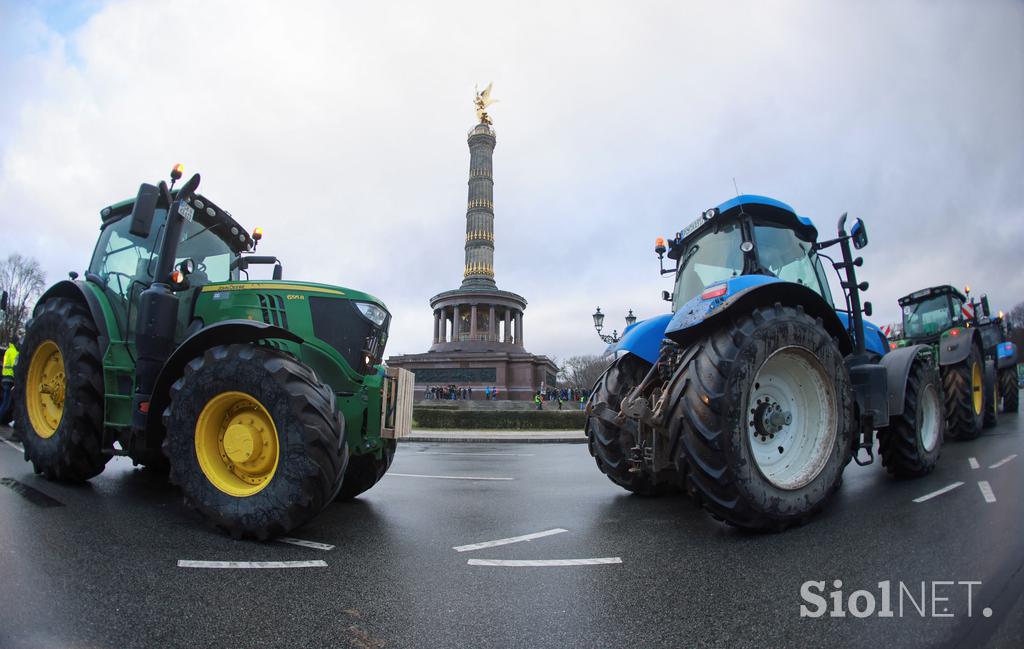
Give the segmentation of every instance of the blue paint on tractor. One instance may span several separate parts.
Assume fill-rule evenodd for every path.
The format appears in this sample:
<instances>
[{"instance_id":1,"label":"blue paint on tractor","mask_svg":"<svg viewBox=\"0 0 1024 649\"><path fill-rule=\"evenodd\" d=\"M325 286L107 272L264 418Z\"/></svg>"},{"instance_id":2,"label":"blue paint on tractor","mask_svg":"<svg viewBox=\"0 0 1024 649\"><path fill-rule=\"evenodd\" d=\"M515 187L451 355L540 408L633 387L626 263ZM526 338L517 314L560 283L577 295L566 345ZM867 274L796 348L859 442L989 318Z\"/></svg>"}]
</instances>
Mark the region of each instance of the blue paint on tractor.
<instances>
[{"instance_id":1,"label":"blue paint on tractor","mask_svg":"<svg viewBox=\"0 0 1024 649\"><path fill-rule=\"evenodd\" d=\"M997 357L1001 359L1004 358L1013 358L1016 354L1016 347L1014 343L1010 342L999 343L997 347Z\"/></svg>"},{"instance_id":2,"label":"blue paint on tractor","mask_svg":"<svg viewBox=\"0 0 1024 649\"><path fill-rule=\"evenodd\" d=\"M700 296L695 297L682 306L673 316L665 332L673 332L685 330L702 322L716 312L722 310L732 304L738 295L754 288L765 285L782 282L779 278L766 275L744 275L710 285L704 288L703 293L707 293L720 286L725 286L726 290L721 296L705 300Z\"/></svg>"},{"instance_id":3,"label":"blue paint on tractor","mask_svg":"<svg viewBox=\"0 0 1024 649\"><path fill-rule=\"evenodd\" d=\"M620 352L631 352L653 365L659 357L660 347L668 322L672 319L672 314L663 314L633 324L625 329L622 337L618 342L609 346L605 353Z\"/></svg>"},{"instance_id":4,"label":"blue paint on tractor","mask_svg":"<svg viewBox=\"0 0 1024 649\"><path fill-rule=\"evenodd\" d=\"M878 326L865 319L863 321L864 328L865 346L866 350L883 356L890 351L889 342L885 335ZM849 314L844 311L837 311L836 313L840 320L849 332L851 326Z\"/></svg>"},{"instance_id":5,"label":"blue paint on tractor","mask_svg":"<svg viewBox=\"0 0 1024 649\"><path fill-rule=\"evenodd\" d=\"M750 205L761 205L778 208L792 214L801 227L813 229L813 239L817 240L817 231L811 219L797 214L794 208L785 203L769 197L757 195L744 194L728 200L722 203L716 208L720 213L724 213L736 207Z\"/></svg>"}]
</instances>

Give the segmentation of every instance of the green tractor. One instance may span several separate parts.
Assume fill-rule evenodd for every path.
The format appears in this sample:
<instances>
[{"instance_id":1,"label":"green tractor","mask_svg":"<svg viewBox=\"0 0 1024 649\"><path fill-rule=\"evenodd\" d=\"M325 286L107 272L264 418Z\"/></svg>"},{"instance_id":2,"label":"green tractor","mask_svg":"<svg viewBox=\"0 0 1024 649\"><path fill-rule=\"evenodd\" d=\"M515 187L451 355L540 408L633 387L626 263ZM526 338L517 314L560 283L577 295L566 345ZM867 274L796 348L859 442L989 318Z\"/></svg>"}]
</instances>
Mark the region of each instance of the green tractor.
<instances>
[{"instance_id":1,"label":"green tractor","mask_svg":"<svg viewBox=\"0 0 1024 649\"><path fill-rule=\"evenodd\" d=\"M168 183L142 184L136 198L103 208L99 239L83 281L75 274L45 291L28 324L16 377L17 425L34 471L56 481L81 482L100 474L112 456L127 456L134 462L168 474L194 509L216 526L237 537L269 538L299 527L336 499L349 499L370 488L385 474L393 458L397 439L407 433L411 416L411 373L380 366L391 317L382 302L368 294L331 285L284 281L277 257L252 255L263 234L258 227L251 235L225 211L197 192L198 174L174 190L183 170L177 165ZM249 280L249 268L256 264L273 265L272 280Z\"/></svg>"},{"instance_id":2,"label":"green tractor","mask_svg":"<svg viewBox=\"0 0 1024 649\"><path fill-rule=\"evenodd\" d=\"M940 369L945 396L945 408L948 435L953 439L968 440L977 438L985 427L995 426L1000 399L1006 412L1017 411L1016 368L1016 350L1013 344L1005 341L1002 318L991 318L987 299L984 295L979 302L971 301L968 295L946 284L916 291L899 299L903 320L901 339L893 342L894 348L922 344L931 345ZM1012 390L1003 389L1007 376L1013 381Z\"/></svg>"}]
</instances>

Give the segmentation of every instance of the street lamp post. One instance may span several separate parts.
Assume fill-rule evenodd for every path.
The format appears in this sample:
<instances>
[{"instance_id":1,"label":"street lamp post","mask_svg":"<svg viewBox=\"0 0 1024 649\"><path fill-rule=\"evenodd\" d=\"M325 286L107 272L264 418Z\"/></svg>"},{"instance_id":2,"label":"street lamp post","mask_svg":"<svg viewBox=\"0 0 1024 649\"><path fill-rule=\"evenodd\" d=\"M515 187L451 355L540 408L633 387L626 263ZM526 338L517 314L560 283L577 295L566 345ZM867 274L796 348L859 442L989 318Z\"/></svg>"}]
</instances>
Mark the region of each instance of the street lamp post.
<instances>
[{"instance_id":1,"label":"street lamp post","mask_svg":"<svg viewBox=\"0 0 1024 649\"><path fill-rule=\"evenodd\" d=\"M612 335L602 334L601 332L603 328L605 314L601 312L600 307L597 307L594 314L592 314L595 329L602 340L607 343L611 344L619 342L620 338L617 330L613 330ZM633 313L632 309L629 309L628 313L625 317L627 327L631 326L637 321L637 317Z\"/></svg>"}]
</instances>

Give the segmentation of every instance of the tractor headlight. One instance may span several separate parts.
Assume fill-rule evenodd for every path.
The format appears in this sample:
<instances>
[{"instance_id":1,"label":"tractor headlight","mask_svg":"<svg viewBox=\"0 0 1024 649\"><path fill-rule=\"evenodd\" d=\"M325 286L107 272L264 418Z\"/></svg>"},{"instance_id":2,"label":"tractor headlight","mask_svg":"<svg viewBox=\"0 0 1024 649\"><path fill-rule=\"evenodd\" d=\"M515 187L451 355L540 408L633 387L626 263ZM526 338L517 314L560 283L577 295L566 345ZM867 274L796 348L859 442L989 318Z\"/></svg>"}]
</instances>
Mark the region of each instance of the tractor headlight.
<instances>
[{"instance_id":1,"label":"tractor headlight","mask_svg":"<svg viewBox=\"0 0 1024 649\"><path fill-rule=\"evenodd\" d=\"M384 322L387 316L387 312L374 303L355 302L357 307L363 315L377 326L381 326Z\"/></svg>"}]
</instances>

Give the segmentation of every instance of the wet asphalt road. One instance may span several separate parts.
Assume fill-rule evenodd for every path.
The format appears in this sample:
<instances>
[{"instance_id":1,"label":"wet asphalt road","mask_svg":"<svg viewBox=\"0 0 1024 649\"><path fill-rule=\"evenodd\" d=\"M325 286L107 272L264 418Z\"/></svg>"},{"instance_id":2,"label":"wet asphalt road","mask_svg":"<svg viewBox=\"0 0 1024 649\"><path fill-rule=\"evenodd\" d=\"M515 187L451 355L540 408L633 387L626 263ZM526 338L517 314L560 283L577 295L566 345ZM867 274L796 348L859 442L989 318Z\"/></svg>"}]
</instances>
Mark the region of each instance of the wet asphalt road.
<instances>
[{"instance_id":1,"label":"wet asphalt road","mask_svg":"<svg viewBox=\"0 0 1024 649\"><path fill-rule=\"evenodd\" d=\"M14 447L0 443L0 475L32 488L25 497L7 480L0 488L0 647L412 647L543 647L1024 646L1024 415L1009 415L978 441L947 444L938 469L924 480L894 482L879 465L847 468L844 486L828 510L805 527L776 535L748 535L719 524L680 497L645 499L628 495L599 474L583 444L402 444L391 474L356 502L333 505L293 536L336 545L330 552L283 544L234 541L210 529L181 505L180 494L119 459L86 486L63 486L35 477ZM904 582L920 603L921 581L976 581L967 617L967 586L938 585L937 611L948 608L955 617L923 618L906 598L901 618L894 584L893 618L800 618L800 585L807 580L831 581L842 579L844 596L862 587L879 595L878 581ZM281 561L324 560L326 567L260 570L180 568L178 560ZM468 559L560 559L621 558L620 564L549 567L469 566ZM556 528L568 530L533 541L458 553L452 547ZM922 503L912 500L956 482L963 485ZM452 480L397 474L505 478L513 480ZM996 502L987 502L977 482L988 481ZM1014 454L1019 456L995 468L988 466Z\"/></svg>"}]
</instances>

